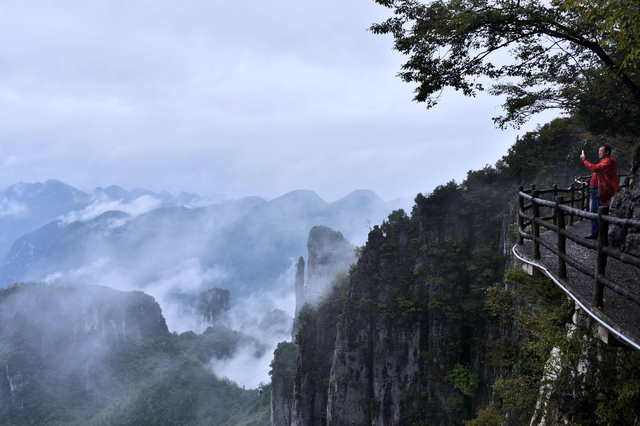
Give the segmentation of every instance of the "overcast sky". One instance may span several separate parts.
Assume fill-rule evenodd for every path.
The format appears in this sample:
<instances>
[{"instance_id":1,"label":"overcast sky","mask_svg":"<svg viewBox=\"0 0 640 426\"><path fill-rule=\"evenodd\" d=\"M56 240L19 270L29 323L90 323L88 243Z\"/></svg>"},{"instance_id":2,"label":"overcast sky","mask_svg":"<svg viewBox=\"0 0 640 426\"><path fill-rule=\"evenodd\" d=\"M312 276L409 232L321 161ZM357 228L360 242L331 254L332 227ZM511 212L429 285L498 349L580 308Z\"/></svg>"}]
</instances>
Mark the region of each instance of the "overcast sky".
<instances>
[{"instance_id":1,"label":"overcast sky","mask_svg":"<svg viewBox=\"0 0 640 426\"><path fill-rule=\"evenodd\" d=\"M500 99L485 97L475 100L447 94L435 110L426 111L423 105L412 102L412 88L395 77L403 58L392 50L391 39L371 34L367 28L387 11L370 0L249 0L45 1L3 0L0 6L0 185L57 178L84 189L107 184L235 196L253 194L270 197L298 188L313 189L329 201L361 187L374 190L387 199L428 191L452 178L461 179L468 169L495 162L515 139L517 132L495 129L490 118L499 112Z\"/></svg>"}]
</instances>

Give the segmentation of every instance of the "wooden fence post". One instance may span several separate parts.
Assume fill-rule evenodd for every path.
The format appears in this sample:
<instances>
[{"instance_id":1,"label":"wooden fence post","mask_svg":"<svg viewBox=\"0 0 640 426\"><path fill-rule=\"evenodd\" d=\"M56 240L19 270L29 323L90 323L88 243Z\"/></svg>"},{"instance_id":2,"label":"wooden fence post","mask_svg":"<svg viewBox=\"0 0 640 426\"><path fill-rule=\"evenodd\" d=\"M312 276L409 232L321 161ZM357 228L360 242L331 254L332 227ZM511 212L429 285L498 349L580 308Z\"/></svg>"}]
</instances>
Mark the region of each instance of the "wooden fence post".
<instances>
[{"instance_id":1,"label":"wooden fence post","mask_svg":"<svg viewBox=\"0 0 640 426\"><path fill-rule=\"evenodd\" d=\"M554 184L553 187L553 198L554 202L558 203L558 195L559 193L557 184ZM552 221L554 225L557 225L557 218L555 214L554 213ZM555 213L555 212L556 211L552 212Z\"/></svg>"},{"instance_id":2,"label":"wooden fence post","mask_svg":"<svg viewBox=\"0 0 640 426\"><path fill-rule=\"evenodd\" d=\"M519 203L518 218L519 234L518 239L519 245L524 244L524 238L522 232L526 231L525 230L523 214L525 214L525 204L524 199L520 193L520 192L524 191L524 187L520 185L519 189L519 193L518 197Z\"/></svg>"},{"instance_id":3,"label":"wooden fence post","mask_svg":"<svg viewBox=\"0 0 640 426\"><path fill-rule=\"evenodd\" d=\"M540 245L539 241L540 235L540 224L536 221L540 220L540 211L539 206L535 200L539 196L539 192L535 189L532 194L535 199L532 199L533 221L533 233L534 238L533 242L534 246L534 259L539 260L541 259Z\"/></svg>"},{"instance_id":4,"label":"wooden fence post","mask_svg":"<svg viewBox=\"0 0 640 426\"><path fill-rule=\"evenodd\" d=\"M572 183L569 189L570 189L570 204L571 208L575 208L575 184ZM569 225L572 226L574 225L574 216L573 212L572 212L569 217Z\"/></svg>"},{"instance_id":5,"label":"wooden fence post","mask_svg":"<svg viewBox=\"0 0 640 426\"><path fill-rule=\"evenodd\" d=\"M607 260L607 255L602 249L608 245L608 222L602 217L608 214L609 206L600 206L598 213L598 235L597 252L598 252L594 291L593 304L598 308L603 309L603 300L604 284L600 281L600 277L605 277Z\"/></svg>"},{"instance_id":6,"label":"wooden fence post","mask_svg":"<svg viewBox=\"0 0 640 426\"><path fill-rule=\"evenodd\" d=\"M559 267L558 271L560 279L567 279L567 271L566 262L563 256L566 256L566 237L564 234L566 227L565 213L560 207L564 202L564 198L560 197L557 201L555 212L556 221L559 229L557 236L557 246L559 254L558 257L558 263Z\"/></svg>"}]
</instances>

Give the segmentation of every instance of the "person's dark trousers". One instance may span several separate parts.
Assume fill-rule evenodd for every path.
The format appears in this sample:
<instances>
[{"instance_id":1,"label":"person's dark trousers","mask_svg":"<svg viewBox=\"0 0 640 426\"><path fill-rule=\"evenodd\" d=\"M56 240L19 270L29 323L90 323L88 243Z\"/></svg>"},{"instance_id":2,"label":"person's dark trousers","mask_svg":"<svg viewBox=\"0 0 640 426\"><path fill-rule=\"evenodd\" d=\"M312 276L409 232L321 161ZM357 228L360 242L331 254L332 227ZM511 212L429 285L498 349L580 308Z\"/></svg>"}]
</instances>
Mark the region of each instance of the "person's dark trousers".
<instances>
[{"instance_id":1,"label":"person's dark trousers","mask_svg":"<svg viewBox=\"0 0 640 426\"><path fill-rule=\"evenodd\" d=\"M590 188L590 211L594 213L598 213L600 204L600 199L599 194L597 188ZM594 219L592 222L591 237L597 237L598 233L598 221Z\"/></svg>"}]
</instances>

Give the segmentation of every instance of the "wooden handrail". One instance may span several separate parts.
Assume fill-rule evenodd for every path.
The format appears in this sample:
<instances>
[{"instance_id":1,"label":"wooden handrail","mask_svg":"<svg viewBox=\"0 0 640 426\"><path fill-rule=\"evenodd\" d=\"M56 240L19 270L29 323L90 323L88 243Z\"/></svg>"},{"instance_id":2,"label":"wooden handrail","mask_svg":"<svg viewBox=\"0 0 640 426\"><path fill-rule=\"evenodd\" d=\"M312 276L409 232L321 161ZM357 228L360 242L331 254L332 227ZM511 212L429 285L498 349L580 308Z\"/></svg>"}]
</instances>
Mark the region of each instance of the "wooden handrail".
<instances>
[{"instance_id":1,"label":"wooden handrail","mask_svg":"<svg viewBox=\"0 0 640 426\"><path fill-rule=\"evenodd\" d=\"M558 205L558 203L553 201L538 198L524 192L520 192L519 195L526 200L541 206L554 209L558 207L567 213L587 219L598 219L598 214L575 208L562 204ZM616 217L606 214L602 219L607 222L617 225L629 227L640 227L640 220ZM531 208L531 205L525 205L524 208L527 209Z\"/></svg>"},{"instance_id":2,"label":"wooden handrail","mask_svg":"<svg viewBox=\"0 0 640 426\"><path fill-rule=\"evenodd\" d=\"M562 281L567 279L567 265L593 279L593 295L592 306L600 312L604 312L604 290L609 289L639 304L640 297L617 283L606 277L607 259L612 258L634 268L640 268L640 257L624 252L609 245L608 236L610 225L640 228L640 220L615 217L609 215L608 206L600 207L598 213L586 211L588 206L588 184L580 177L568 188L558 188L555 184L552 188L538 189L533 185L529 191L520 186L518 194L518 223L519 229L518 238L520 245L526 240L531 240L534 248L534 259L538 260L542 259L541 246L558 256L558 276ZM596 262L591 269L569 256L566 249L566 240L571 240L576 244L596 253ZM598 240L588 240L570 230L571 225L580 220L598 221ZM556 245L542 238L540 234L541 227L557 235ZM553 194L553 200L542 198L545 194ZM553 215L548 215L546 210L542 215L541 209L551 209ZM624 187L629 183L627 178ZM530 209L532 214L526 214ZM531 232L526 231L530 226Z\"/></svg>"},{"instance_id":3,"label":"wooden handrail","mask_svg":"<svg viewBox=\"0 0 640 426\"><path fill-rule=\"evenodd\" d=\"M550 223L548 223L539 219L536 219L539 225L555 233L559 233L568 239L586 248L593 250L597 250L597 243L592 240L586 239L566 230L561 230L556 226ZM601 249L610 257L614 258L619 261L632 266L640 267L640 258L624 253L617 249L608 246ZM520 214L520 216L523 220L524 227L528 226L533 222L534 218L525 214Z\"/></svg>"},{"instance_id":4,"label":"wooden handrail","mask_svg":"<svg viewBox=\"0 0 640 426\"><path fill-rule=\"evenodd\" d=\"M575 177L574 182L578 182L584 184L588 184L591 178L591 175L582 175L582 176ZM625 186L628 185L628 181L631 176L627 174L618 174L618 177L621 182L621 186Z\"/></svg>"}]
</instances>

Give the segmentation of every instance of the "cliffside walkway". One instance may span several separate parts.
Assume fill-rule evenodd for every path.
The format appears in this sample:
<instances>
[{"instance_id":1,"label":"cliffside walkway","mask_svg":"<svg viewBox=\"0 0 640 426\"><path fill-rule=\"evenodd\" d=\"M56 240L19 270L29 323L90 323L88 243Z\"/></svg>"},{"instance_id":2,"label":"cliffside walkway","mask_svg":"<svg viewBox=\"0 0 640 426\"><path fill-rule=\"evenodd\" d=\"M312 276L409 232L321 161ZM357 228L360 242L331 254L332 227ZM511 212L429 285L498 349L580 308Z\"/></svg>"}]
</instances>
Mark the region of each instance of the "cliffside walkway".
<instances>
[{"instance_id":1,"label":"cliffside walkway","mask_svg":"<svg viewBox=\"0 0 640 426\"><path fill-rule=\"evenodd\" d=\"M546 275L568 295L579 307L599 324L602 338L608 341L611 336L616 340L640 351L640 257L623 251L619 248L609 244L609 230L616 227L627 228L640 228L640 220L624 219L608 215L608 207L601 207L597 214L588 212L588 186L584 179L578 179L570 188L561 189L556 186L542 190L532 187L526 190L521 187L518 195L519 205L518 219L519 241L513 248L514 255L521 261L536 268ZM591 219L599 222L598 240L590 240L582 237L590 233Z\"/></svg>"}]
</instances>

